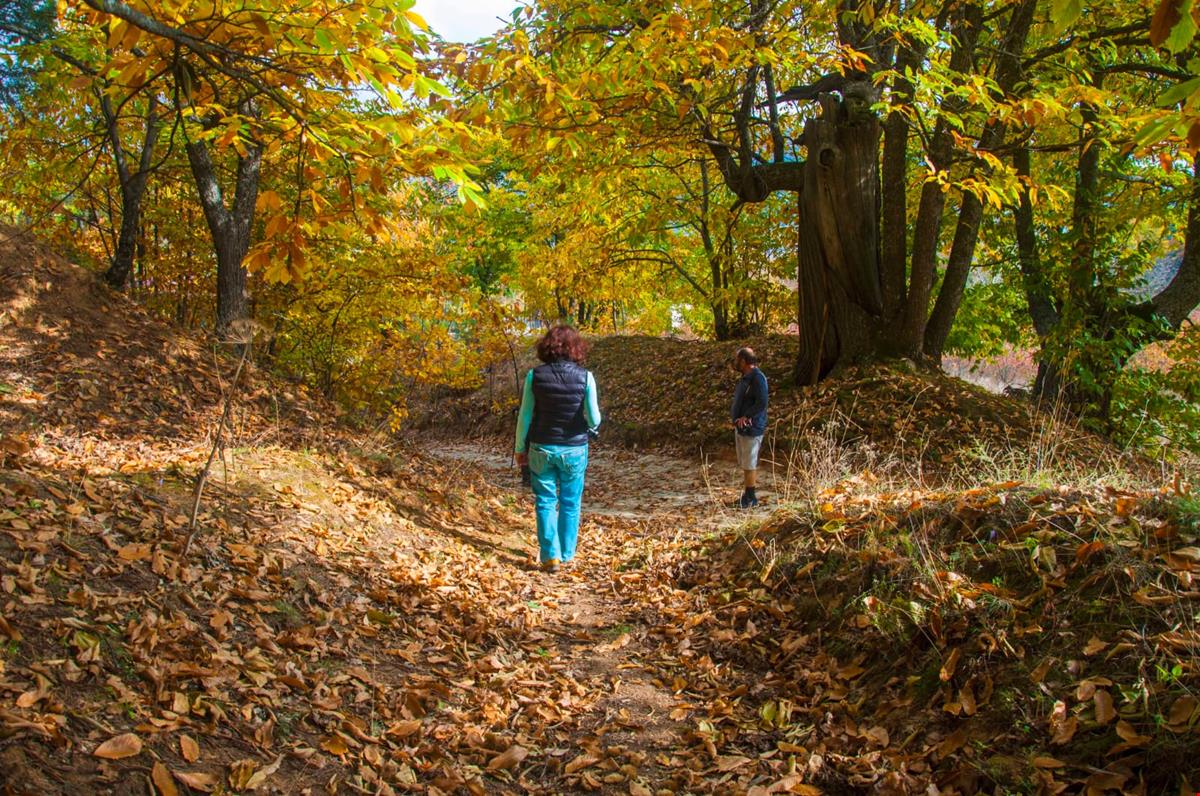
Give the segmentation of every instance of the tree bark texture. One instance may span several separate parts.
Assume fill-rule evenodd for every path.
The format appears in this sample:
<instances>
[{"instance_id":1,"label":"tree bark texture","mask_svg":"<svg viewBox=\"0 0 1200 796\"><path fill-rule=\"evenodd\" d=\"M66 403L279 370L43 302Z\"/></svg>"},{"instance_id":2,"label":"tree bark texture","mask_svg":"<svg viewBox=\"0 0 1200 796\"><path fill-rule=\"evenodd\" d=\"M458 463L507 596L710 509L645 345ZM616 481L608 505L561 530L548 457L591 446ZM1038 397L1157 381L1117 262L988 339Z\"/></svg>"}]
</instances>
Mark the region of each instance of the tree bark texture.
<instances>
[{"instance_id":1,"label":"tree bark texture","mask_svg":"<svg viewBox=\"0 0 1200 796\"><path fill-rule=\"evenodd\" d=\"M898 353L918 359L924 346L925 330L929 317L932 292L937 272L937 256L946 192L939 181L930 178L923 186L913 230L912 254L907 297L900 329ZM964 74L971 72L976 41L982 24L982 8L970 2L961 7L955 28L956 42L950 58L950 70ZM952 128L945 116L939 115L926 155L935 175L949 170L954 147ZM952 96L944 100L943 107L951 113L959 113L966 103L960 98Z\"/></svg>"},{"instance_id":2,"label":"tree bark texture","mask_svg":"<svg viewBox=\"0 0 1200 796\"><path fill-rule=\"evenodd\" d=\"M876 353L883 312L878 231L879 210L877 161L880 127L873 114L851 112L832 95L821 96L822 116L805 124L804 141L808 153L799 204L800 224L798 265L799 337L800 348L795 375L798 384L813 384L828 374L834 367Z\"/></svg>"},{"instance_id":3,"label":"tree bark texture","mask_svg":"<svg viewBox=\"0 0 1200 796\"><path fill-rule=\"evenodd\" d=\"M186 146L188 157L211 235L217 260L217 313L215 330L218 336L242 336L235 331L236 323L250 319L250 306L246 288L247 274L243 262L249 248L263 152L262 146L254 143L247 145L246 154L238 156L234 197L230 206L226 207L217 173L204 142L191 141Z\"/></svg>"},{"instance_id":4,"label":"tree bark texture","mask_svg":"<svg viewBox=\"0 0 1200 796\"><path fill-rule=\"evenodd\" d=\"M160 128L156 101L151 97L145 120L144 137L136 173L130 169L110 102L106 98L103 104L104 111L109 128L109 138L120 182L122 213L117 245L108 269L104 272L104 279L113 289L122 290L127 286L133 268L142 221L142 203L153 164L154 153Z\"/></svg>"}]
</instances>

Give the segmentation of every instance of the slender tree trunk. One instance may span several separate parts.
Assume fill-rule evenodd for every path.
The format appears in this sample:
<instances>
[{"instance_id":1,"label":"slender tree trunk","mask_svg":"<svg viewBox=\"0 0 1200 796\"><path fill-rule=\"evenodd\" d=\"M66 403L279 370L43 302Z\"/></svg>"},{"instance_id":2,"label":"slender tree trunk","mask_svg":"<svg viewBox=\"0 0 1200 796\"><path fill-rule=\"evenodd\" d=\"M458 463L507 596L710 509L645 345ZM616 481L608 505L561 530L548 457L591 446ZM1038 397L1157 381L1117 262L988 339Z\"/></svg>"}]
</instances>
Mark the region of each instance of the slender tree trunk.
<instances>
[{"instance_id":1,"label":"slender tree trunk","mask_svg":"<svg viewBox=\"0 0 1200 796\"><path fill-rule=\"evenodd\" d=\"M108 268L104 274L105 281L114 289L123 290L127 286L137 252L137 246L141 225L143 199L152 167L155 148L160 127L156 100L151 96L146 116L144 137L137 172L131 172L119 134L116 117L107 98L102 104L109 126L109 136L119 177L122 202L121 223L116 247Z\"/></svg>"},{"instance_id":2,"label":"slender tree trunk","mask_svg":"<svg viewBox=\"0 0 1200 796\"><path fill-rule=\"evenodd\" d=\"M800 349L794 374L798 384L814 384L835 367L877 353L882 319L882 297L879 276L877 148L881 131L877 119L870 113L852 114L829 93L821 97L822 116L807 122L803 136L808 153L800 202L798 282Z\"/></svg>"},{"instance_id":3,"label":"slender tree trunk","mask_svg":"<svg viewBox=\"0 0 1200 796\"><path fill-rule=\"evenodd\" d=\"M959 217L946 269L933 311L926 326L924 352L933 360L940 363L945 344L961 304L973 260L984 211L983 203L976 194L967 192L963 195ZM1007 95L1014 90L1022 72L1021 57L1025 49L1036 6L1036 0L1024 0L1012 10L1009 27L1002 41L995 77L998 88ZM981 136L979 148L984 151L990 151L1003 144L1008 125L998 120L988 124Z\"/></svg>"},{"instance_id":4,"label":"slender tree trunk","mask_svg":"<svg viewBox=\"0 0 1200 796\"><path fill-rule=\"evenodd\" d=\"M230 207L226 206L216 171L205 143L192 141L185 146L213 242L217 260L217 307L215 331L219 337L244 336L234 327L250 317L248 294L246 289L247 275L243 262L249 248L263 152L263 146L253 142L246 146L246 154L238 157L234 196Z\"/></svg>"},{"instance_id":5,"label":"slender tree trunk","mask_svg":"<svg viewBox=\"0 0 1200 796\"><path fill-rule=\"evenodd\" d=\"M937 273L937 255L946 194L939 182L930 179L922 188L918 212L913 231L913 245L907 297L899 335L900 353L915 358L919 357L923 349L933 287ZM950 70L967 74L973 62L975 45L982 23L982 9L971 2L960 10L958 23L955 27L956 44L950 58ZM935 173L941 173L949 168L954 145L950 124L944 116L939 115L928 153L930 163ZM962 110L963 100L952 96L943 101L946 110L956 113Z\"/></svg>"},{"instance_id":6,"label":"slender tree trunk","mask_svg":"<svg viewBox=\"0 0 1200 796\"><path fill-rule=\"evenodd\" d=\"M1041 353L1038 358L1038 370L1033 389L1034 396L1042 403L1051 403L1057 399L1063 386L1061 369L1046 355L1052 335L1060 320L1059 309L1043 270L1037 237L1033 207L1028 188L1031 178L1031 157L1028 149L1019 148L1013 154L1014 168L1024 183L1017 205L1013 209L1014 224L1020 270L1029 313L1040 342Z\"/></svg>"},{"instance_id":7,"label":"slender tree trunk","mask_svg":"<svg viewBox=\"0 0 1200 796\"><path fill-rule=\"evenodd\" d=\"M1095 259L1098 212L1099 171L1101 147L1096 139L1095 126L1098 120L1098 112L1095 106L1086 102L1080 104L1080 111L1083 119L1072 218L1072 232L1074 243L1071 272L1068 281L1068 306L1089 313L1099 308L1092 307L1096 284L1096 264Z\"/></svg>"},{"instance_id":8,"label":"slender tree trunk","mask_svg":"<svg viewBox=\"0 0 1200 796\"><path fill-rule=\"evenodd\" d=\"M974 193L965 193L962 198L962 204L947 265L934 307L925 328L924 353L935 363L940 363L944 347L963 297L983 216L983 204Z\"/></svg>"}]
</instances>

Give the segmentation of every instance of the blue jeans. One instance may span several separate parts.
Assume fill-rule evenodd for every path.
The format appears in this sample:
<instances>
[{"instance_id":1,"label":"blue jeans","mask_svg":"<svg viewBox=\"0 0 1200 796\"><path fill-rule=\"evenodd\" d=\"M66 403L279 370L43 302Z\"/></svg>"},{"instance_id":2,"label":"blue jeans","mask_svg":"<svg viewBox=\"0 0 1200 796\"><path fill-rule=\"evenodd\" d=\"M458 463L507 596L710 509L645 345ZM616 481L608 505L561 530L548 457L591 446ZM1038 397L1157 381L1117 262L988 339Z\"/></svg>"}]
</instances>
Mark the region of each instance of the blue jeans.
<instances>
[{"instance_id":1,"label":"blue jeans","mask_svg":"<svg viewBox=\"0 0 1200 796\"><path fill-rule=\"evenodd\" d=\"M575 555L580 519L580 507L588 461L588 446L565 446L532 444L528 451L532 485L536 501L537 533L542 563L551 560L570 561Z\"/></svg>"}]
</instances>

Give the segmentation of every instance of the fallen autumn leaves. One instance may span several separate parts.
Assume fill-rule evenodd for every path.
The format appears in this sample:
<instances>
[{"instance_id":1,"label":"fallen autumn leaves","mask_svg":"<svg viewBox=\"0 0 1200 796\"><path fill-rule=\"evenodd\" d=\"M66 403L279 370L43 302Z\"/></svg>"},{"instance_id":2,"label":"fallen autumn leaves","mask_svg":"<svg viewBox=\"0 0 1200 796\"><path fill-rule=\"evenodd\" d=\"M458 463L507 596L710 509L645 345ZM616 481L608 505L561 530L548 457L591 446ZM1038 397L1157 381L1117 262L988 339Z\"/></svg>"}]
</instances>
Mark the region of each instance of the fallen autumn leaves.
<instances>
[{"instance_id":1,"label":"fallen autumn leaves","mask_svg":"<svg viewBox=\"0 0 1200 796\"><path fill-rule=\"evenodd\" d=\"M696 466L659 457L653 469L597 451L583 566L554 579L533 571L530 515L510 470L497 477L479 463L375 450L351 432L320 423L331 409L254 371L234 413L236 442L215 469L192 556L182 557L191 489L222 401L221 361L108 296L78 271L29 246L0 261L0 421L0 767L10 793L463 793L514 792L714 793L919 792L1159 792L1186 787L1197 733L1195 578L1200 556L1184 497L1030 489L1011 483L972 490L883 492L846 480L806 508L725 536L695 504L635 510L667 482L696 490Z\"/></svg>"}]
</instances>

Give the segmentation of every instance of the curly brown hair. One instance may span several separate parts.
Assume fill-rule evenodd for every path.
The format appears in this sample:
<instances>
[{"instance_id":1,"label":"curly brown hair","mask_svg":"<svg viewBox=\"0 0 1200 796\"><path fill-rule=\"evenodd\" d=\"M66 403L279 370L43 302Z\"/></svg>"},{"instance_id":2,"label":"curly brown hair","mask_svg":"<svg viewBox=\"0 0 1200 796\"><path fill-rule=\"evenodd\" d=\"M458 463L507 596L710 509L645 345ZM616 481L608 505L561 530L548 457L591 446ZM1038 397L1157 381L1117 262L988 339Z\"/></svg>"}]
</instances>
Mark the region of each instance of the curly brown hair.
<instances>
[{"instance_id":1,"label":"curly brown hair","mask_svg":"<svg viewBox=\"0 0 1200 796\"><path fill-rule=\"evenodd\" d=\"M577 330L568 325L559 325L550 329L537 344L536 349L538 358L542 361L548 363L564 360L568 360L578 363L582 363L586 357L588 346Z\"/></svg>"}]
</instances>

